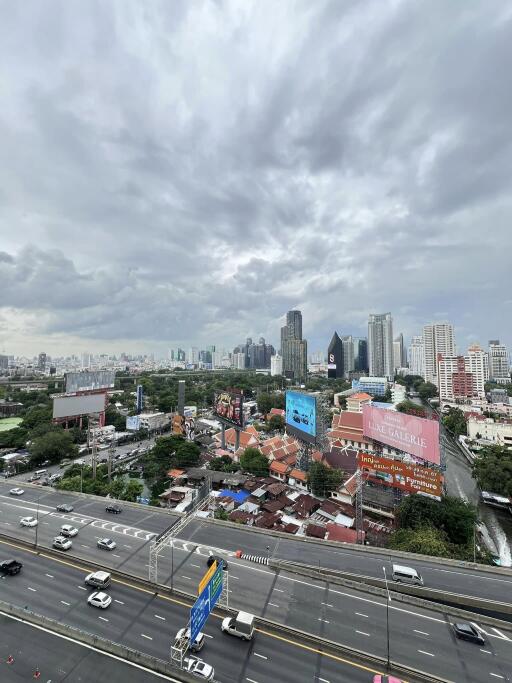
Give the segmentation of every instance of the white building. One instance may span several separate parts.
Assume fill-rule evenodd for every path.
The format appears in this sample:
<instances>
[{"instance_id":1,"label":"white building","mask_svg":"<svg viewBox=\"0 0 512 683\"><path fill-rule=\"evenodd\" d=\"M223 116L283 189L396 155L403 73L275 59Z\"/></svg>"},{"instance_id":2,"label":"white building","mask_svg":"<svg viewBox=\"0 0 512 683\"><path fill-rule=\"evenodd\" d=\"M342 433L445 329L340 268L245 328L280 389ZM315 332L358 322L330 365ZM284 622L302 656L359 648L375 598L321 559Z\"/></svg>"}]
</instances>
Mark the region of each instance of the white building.
<instances>
[{"instance_id":1,"label":"white building","mask_svg":"<svg viewBox=\"0 0 512 683\"><path fill-rule=\"evenodd\" d=\"M400 368L406 367L407 363L407 353L404 344L403 334L400 333L393 342L393 364L395 372Z\"/></svg>"},{"instance_id":2,"label":"white building","mask_svg":"<svg viewBox=\"0 0 512 683\"><path fill-rule=\"evenodd\" d=\"M411 375L417 375L423 377L425 376L425 356L424 345L422 336L413 336L409 348L409 367Z\"/></svg>"},{"instance_id":3,"label":"white building","mask_svg":"<svg viewBox=\"0 0 512 683\"><path fill-rule=\"evenodd\" d=\"M468 437L472 439L482 438L502 446L507 446L512 447L512 423L508 422L495 422L492 418L476 417L470 416L467 421Z\"/></svg>"},{"instance_id":4,"label":"white building","mask_svg":"<svg viewBox=\"0 0 512 683\"><path fill-rule=\"evenodd\" d=\"M143 413L139 415L140 421L140 428L151 430L155 430L160 429L169 424L169 416L162 412L157 413Z\"/></svg>"},{"instance_id":5,"label":"white building","mask_svg":"<svg viewBox=\"0 0 512 683\"><path fill-rule=\"evenodd\" d=\"M466 372L471 372L473 376L473 394L479 398L485 398L485 383L489 378L489 358L488 353L483 350L477 343L468 348L468 352L464 357L465 360Z\"/></svg>"},{"instance_id":6,"label":"white building","mask_svg":"<svg viewBox=\"0 0 512 683\"><path fill-rule=\"evenodd\" d=\"M342 342L342 349L343 371L343 377L347 379L350 375L350 373L354 371L355 367L354 348L354 344L352 335L348 335L341 338Z\"/></svg>"},{"instance_id":7,"label":"white building","mask_svg":"<svg viewBox=\"0 0 512 683\"><path fill-rule=\"evenodd\" d=\"M271 356L271 373L270 371L271 376L279 376L283 374L283 359L281 355L277 354Z\"/></svg>"},{"instance_id":8,"label":"white building","mask_svg":"<svg viewBox=\"0 0 512 683\"><path fill-rule=\"evenodd\" d=\"M424 326L423 331L424 359L424 378L428 381L438 385L437 370L437 359L439 354L443 354L443 356L456 356L456 349L453 326L447 322L441 322L439 323L432 323Z\"/></svg>"},{"instance_id":9,"label":"white building","mask_svg":"<svg viewBox=\"0 0 512 683\"><path fill-rule=\"evenodd\" d=\"M232 367L235 369L242 370L240 369L245 369L246 357L245 353L235 353L233 354L232 355Z\"/></svg>"},{"instance_id":10,"label":"white building","mask_svg":"<svg viewBox=\"0 0 512 683\"><path fill-rule=\"evenodd\" d=\"M368 324L368 345L369 375L372 377L385 377L391 380L394 376L393 361L393 326L391 313L383 314L370 314Z\"/></svg>"},{"instance_id":11,"label":"white building","mask_svg":"<svg viewBox=\"0 0 512 683\"><path fill-rule=\"evenodd\" d=\"M441 401L454 400L456 396L454 391L453 382L453 377L454 373L465 373L465 364L463 356L447 355L440 355L437 365L437 370L436 374L439 393L439 397ZM457 397L461 397L460 393L457 393ZM472 387L472 378L469 379Z\"/></svg>"},{"instance_id":12,"label":"white building","mask_svg":"<svg viewBox=\"0 0 512 683\"><path fill-rule=\"evenodd\" d=\"M489 378L499 383L506 383L510 382L510 373L508 353L507 347L503 344L500 344L499 340L489 340Z\"/></svg>"},{"instance_id":13,"label":"white building","mask_svg":"<svg viewBox=\"0 0 512 683\"><path fill-rule=\"evenodd\" d=\"M406 388L404 385L397 383L393 383L391 387L391 399L393 404L396 405L406 400Z\"/></svg>"}]
</instances>

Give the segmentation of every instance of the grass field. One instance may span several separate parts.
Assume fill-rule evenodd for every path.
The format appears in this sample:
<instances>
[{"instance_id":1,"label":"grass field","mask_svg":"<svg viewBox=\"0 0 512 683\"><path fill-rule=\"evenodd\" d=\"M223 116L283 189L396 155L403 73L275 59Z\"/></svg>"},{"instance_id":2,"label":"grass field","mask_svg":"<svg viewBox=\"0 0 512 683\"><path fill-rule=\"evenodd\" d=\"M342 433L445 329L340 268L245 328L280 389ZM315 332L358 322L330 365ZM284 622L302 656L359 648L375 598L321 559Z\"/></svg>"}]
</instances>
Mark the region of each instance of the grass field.
<instances>
[{"instance_id":1,"label":"grass field","mask_svg":"<svg viewBox=\"0 0 512 683\"><path fill-rule=\"evenodd\" d=\"M0 431L6 431L11 429L17 426L22 420L22 418L10 417L12 418L8 418L0 419Z\"/></svg>"}]
</instances>

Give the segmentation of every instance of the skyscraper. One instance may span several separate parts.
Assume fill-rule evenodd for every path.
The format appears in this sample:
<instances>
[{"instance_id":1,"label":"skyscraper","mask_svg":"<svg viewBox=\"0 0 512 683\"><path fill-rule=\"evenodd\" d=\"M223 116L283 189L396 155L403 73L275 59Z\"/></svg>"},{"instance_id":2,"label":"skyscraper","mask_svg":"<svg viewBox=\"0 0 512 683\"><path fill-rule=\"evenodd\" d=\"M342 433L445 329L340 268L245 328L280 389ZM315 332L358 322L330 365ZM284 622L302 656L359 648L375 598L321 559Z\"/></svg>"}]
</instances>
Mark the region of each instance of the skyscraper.
<instances>
[{"instance_id":1,"label":"skyscraper","mask_svg":"<svg viewBox=\"0 0 512 683\"><path fill-rule=\"evenodd\" d=\"M355 368L354 353L353 339L352 335L342 336L343 360L343 377L347 379L349 378L351 372L353 372Z\"/></svg>"},{"instance_id":2,"label":"skyscraper","mask_svg":"<svg viewBox=\"0 0 512 683\"><path fill-rule=\"evenodd\" d=\"M335 331L328 347L327 361L328 365L328 378L343 378L343 344L341 339Z\"/></svg>"},{"instance_id":3,"label":"skyscraper","mask_svg":"<svg viewBox=\"0 0 512 683\"><path fill-rule=\"evenodd\" d=\"M416 375L424 377L425 371L425 363L423 337L421 336L412 336L411 343L409 349L409 367L411 375Z\"/></svg>"},{"instance_id":4,"label":"skyscraper","mask_svg":"<svg viewBox=\"0 0 512 683\"><path fill-rule=\"evenodd\" d=\"M366 338L353 338L354 352L354 370L361 373L366 373L368 370L368 344Z\"/></svg>"},{"instance_id":5,"label":"skyscraper","mask_svg":"<svg viewBox=\"0 0 512 683\"><path fill-rule=\"evenodd\" d=\"M369 375L375 377L385 377L392 381L394 376L393 365L393 330L391 313L383 314L370 314L368 324L368 346L369 368Z\"/></svg>"},{"instance_id":6,"label":"skyscraper","mask_svg":"<svg viewBox=\"0 0 512 683\"><path fill-rule=\"evenodd\" d=\"M403 334L401 333L393 340L393 363L395 372L399 368L406 367L407 363L407 353L404 344Z\"/></svg>"},{"instance_id":7,"label":"skyscraper","mask_svg":"<svg viewBox=\"0 0 512 683\"><path fill-rule=\"evenodd\" d=\"M38 370L44 372L46 366L47 354L44 352L40 352L38 358Z\"/></svg>"},{"instance_id":8,"label":"skyscraper","mask_svg":"<svg viewBox=\"0 0 512 683\"><path fill-rule=\"evenodd\" d=\"M439 323L432 323L424 326L423 331L423 339L425 359L424 374L426 381L438 384L437 371L437 363L438 355L449 356L456 356L456 349L453 326L447 322L441 322Z\"/></svg>"},{"instance_id":9,"label":"skyscraper","mask_svg":"<svg viewBox=\"0 0 512 683\"><path fill-rule=\"evenodd\" d=\"M488 353L481 348L479 344L474 344L468 348L465 358L466 373L467 372L471 373L473 377L473 394L481 398L485 398L485 383L489 378L489 360Z\"/></svg>"},{"instance_id":10,"label":"skyscraper","mask_svg":"<svg viewBox=\"0 0 512 683\"><path fill-rule=\"evenodd\" d=\"M302 339L302 315L300 310L292 310L287 312L286 320L286 324L281 330L281 354L283 357L283 374L300 382L306 381L307 375L307 341Z\"/></svg>"},{"instance_id":11,"label":"skyscraper","mask_svg":"<svg viewBox=\"0 0 512 683\"><path fill-rule=\"evenodd\" d=\"M510 382L510 375L508 354L507 347L498 340L489 340L489 378L499 383L506 383Z\"/></svg>"}]
</instances>

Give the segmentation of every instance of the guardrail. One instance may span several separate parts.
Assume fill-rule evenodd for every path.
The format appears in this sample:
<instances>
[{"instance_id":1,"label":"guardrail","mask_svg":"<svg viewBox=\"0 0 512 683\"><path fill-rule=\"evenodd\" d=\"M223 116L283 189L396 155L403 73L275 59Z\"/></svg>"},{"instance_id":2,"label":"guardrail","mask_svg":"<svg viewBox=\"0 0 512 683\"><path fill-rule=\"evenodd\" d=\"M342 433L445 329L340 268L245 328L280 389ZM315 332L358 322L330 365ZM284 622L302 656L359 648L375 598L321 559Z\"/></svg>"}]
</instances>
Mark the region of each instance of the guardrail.
<instances>
[{"instance_id":1,"label":"guardrail","mask_svg":"<svg viewBox=\"0 0 512 683\"><path fill-rule=\"evenodd\" d=\"M313 647L320 653L342 655L350 661L354 661L377 667L384 672L387 663L385 658L374 655L355 649L351 646L335 642L311 633L276 622L256 615L255 619L258 630L271 636L291 636ZM181 590L174 589L162 584L153 584L145 579L108 567L114 581L118 579L126 584L152 591L156 597L161 594L167 597L171 595L189 602L191 607L198 596ZM396 673L408 677L412 683L457 683L448 679L444 679L428 673L420 671L394 660L390 660L391 669ZM82 567L84 571L97 570L105 570L104 566L71 554L68 550L65 555L88 567ZM237 609L217 606L212 614L218 617L237 614ZM39 548L38 553L43 557L62 559L62 552L44 548ZM18 540L2 532L0 538L5 538L16 541L19 545L34 552L33 544ZM426 601L421 601L426 609L432 606ZM498 620L491 620L503 627L503 623ZM461 612L467 618L469 613L459 610L454 611ZM375 593L380 590L374 586ZM177 669L172 669L175 676ZM307 572L312 569L306 567ZM474 615L476 619L481 615Z\"/></svg>"}]
</instances>

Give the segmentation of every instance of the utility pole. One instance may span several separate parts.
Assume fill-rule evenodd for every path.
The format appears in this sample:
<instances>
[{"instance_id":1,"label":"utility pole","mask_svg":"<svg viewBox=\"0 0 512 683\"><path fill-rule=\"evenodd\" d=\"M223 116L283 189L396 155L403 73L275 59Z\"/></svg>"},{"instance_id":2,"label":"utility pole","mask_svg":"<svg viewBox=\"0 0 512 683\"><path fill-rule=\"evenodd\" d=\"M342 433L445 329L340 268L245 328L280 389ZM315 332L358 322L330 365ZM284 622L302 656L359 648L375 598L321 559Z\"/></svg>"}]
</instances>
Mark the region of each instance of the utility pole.
<instances>
[{"instance_id":1,"label":"utility pole","mask_svg":"<svg viewBox=\"0 0 512 683\"><path fill-rule=\"evenodd\" d=\"M386 623L387 629L386 627L387 635L387 671L391 670L390 669L390 644L389 621L389 604L391 599L388 586L386 568L384 565L383 569L387 594L386 605Z\"/></svg>"}]
</instances>

